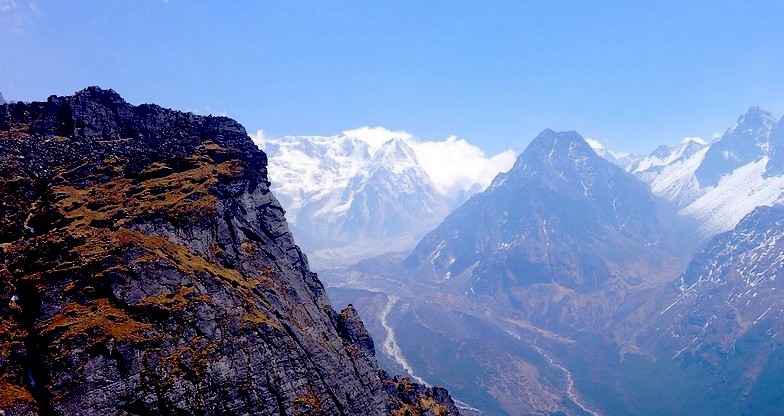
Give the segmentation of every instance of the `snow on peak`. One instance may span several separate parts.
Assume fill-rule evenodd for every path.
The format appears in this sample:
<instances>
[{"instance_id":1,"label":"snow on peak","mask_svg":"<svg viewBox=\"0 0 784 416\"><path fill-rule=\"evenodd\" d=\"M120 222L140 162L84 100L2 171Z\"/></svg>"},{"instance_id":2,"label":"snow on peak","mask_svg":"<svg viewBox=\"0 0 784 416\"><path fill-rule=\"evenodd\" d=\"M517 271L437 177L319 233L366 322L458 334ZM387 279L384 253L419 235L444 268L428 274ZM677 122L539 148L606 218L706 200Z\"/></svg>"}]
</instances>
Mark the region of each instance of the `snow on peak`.
<instances>
[{"instance_id":1,"label":"snow on peak","mask_svg":"<svg viewBox=\"0 0 784 416\"><path fill-rule=\"evenodd\" d=\"M396 176L406 171L405 177L424 177L440 196L450 200L462 199L467 191L475 192L475 184L486 187L498 173L508 170L514 162L515 154L511 151L506 151L491 157L486 156L482 150L462 139L452 136L440 141L422 141L407 132L389 130L382 127L362 127L331 136L286 136L276 139L266 138L262 129L250 137L269 154L269 177L275 192L287 210L289 220L297 226L300 212L315 201L322 201L325 207L335 205L326 201L338 198L360 172L382 169Z\"/></svg>"},{"instance_id":2,"label":"snow on peak","mask_svg":"<svg viewBox=\"0 0 784 416\"><path fill-rule=\"evenodd\" d=\"M401 139L407 141L413 140L413 135L404 131L389 130L383 127L374 127L364 126L359 128L350 130L344 130L341 134L344 136L360 140L368 144L372 149L376 150L380 148L389 141L395 139Z\"/></svg>"},{"instance_id":3,"label":"snow on peak","mask_svg":"<svg viewBox=\"0 0 784 416\"><path fill-rule=\"evenodd\" d=\"M415 169L421 171L423 175L428 176L419 165L415 152L403 139L395 138L385 142L376 153L371 163L372 168L378 167L383 168L395 174L400 174L408 169Z\"/></svg>"},{"instance_id":4,"label":"snow on peak","mask_svg":"<svg viewBox=\"0 0 784 416\"><path fill-rule=\"evenodd\" d=\"M628 152L624 152L614 151L606 148L604 144L597 140L592 138L585 138L586 143L592 148L597 155L628 171L630 166L639 160L639 156L635 156Z\"/></svg>"},{"instance_id":5,"label":"snow on peak","mask_svg":"<svg viewBox=\"0 0 784 416\"><path fill-rule=\"evenodd\" d=\"M737 122L726 131L725 137L737 134L748 136L763 137L769 134L775 125L777 121L770 113L758 107L750 107L747 112L739 117Z\"/></svg>"},{"instance_id":6,"label":"snow on peak","mask_svg":"<svg viewBox=\"0 0 784 416\"><path fill-rule=\"evenodd\" d=\"M703 146L708 144L709 143L702 138L700 137L686 137L682 139L681 144L687 144L692 142Z\"/></svg>"}]
</instances>

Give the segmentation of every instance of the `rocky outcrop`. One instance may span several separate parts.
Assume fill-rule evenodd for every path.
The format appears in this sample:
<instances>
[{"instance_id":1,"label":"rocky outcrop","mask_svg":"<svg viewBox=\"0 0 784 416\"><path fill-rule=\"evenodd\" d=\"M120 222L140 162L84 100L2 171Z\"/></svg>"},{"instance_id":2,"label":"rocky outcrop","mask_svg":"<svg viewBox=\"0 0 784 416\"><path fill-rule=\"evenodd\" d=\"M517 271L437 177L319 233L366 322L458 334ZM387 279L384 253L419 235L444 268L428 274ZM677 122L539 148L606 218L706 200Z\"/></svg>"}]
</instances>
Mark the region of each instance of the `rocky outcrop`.
<instances>
[{"instance_id":1,"label":"rocky outcrop","mask_svg":"<svg viewBox=\"0 0 784 416\"><path fill-rule=\"evenodd\" d=\"M45 414L233 414L286 415L309 414L388 414L403 411L426 414L457 414L447 392L388 377L376 365L372 342L352 307L338 314L331 308L323 287L289 233L282 208L269 190L266 155L255 147L241 126L229 118L200 116L163 109L154 105L131 106L113 91L89 88L70 97L51 97L44 103L16 103L0 107L0 408L8 415Z\"/></svg>"}]
</instances>

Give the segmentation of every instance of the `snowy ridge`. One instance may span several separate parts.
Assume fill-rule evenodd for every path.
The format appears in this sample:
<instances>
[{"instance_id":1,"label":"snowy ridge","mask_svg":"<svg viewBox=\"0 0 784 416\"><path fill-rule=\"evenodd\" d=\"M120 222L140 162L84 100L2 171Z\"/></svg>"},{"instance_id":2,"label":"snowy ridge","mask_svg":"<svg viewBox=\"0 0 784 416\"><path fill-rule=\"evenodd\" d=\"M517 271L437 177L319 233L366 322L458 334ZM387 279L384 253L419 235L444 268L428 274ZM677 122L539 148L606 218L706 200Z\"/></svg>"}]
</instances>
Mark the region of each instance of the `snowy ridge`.
<instances>
[{"instance_id":1,"label":"snowy ridge","mask_svg":"<svg viewBox=\"0 0 784 416\"><path fill-rule=\"evenodd\" d=\"M733 171L731 175L724 176L716 187L707 189L699 198L682 210L682 214L696 218L700 224L700 231L703 237L708 237L732 229L744 217L757 207L764 206L769 206L780 200L784 191L784 176L764 177L765 170L768 160L767 156L757 161L747 164Z\"/></svg>"},{"instance_id":2,"label":"snowy ridge","mask_svg":"<svg viewBox=\"0 0 784 416\"><path fill-rule=\"evenodd\" d=\"M717 345L721 351L730 351L737 341L756 326L765 323L764 337L781 341L784 307L780 299L784 269L784 222L782 218L784 207L778 206L757 208L747 216L732 230L716 236L702 252L696 257L682 277L682 292L675 301L660 313L663 320L661 328L676 340L677 350L671 358L675 359L687 352L699 354L714 350L705 345Z\"/></svg>"},{"instance_id":3,"label":"snowy ridge","mask_svg":"<svg viewBox=\"0 0 784 416\"><path fill-rule=\"evenodd\" d=\"M488 158L479 148L453 136L439 142L422 142L406 132L364 127L331 136L286 136L279 139L262 139L256 140L269 156L268 170L272 188L287 212L287 217L296 231L302 245L312 254L317 250L341 247L351 243L352 258L362 258L364 246L368 255L377 253L380 241L411 241L405 248L396 244L389 249L406 249L444 218L450 209L485 188L496 175L512 166L515 154L506 151Z\"/></svg>"},{"instance_id":4,"label":"snowy ridge","mask_svg":"<svg viewBox=\"0 0 784 416\"><path fill-rule=\"evenodd\" d=\"M775 160L777 151L784 154L784 140L776 136L784 131L784 119L778 122L767 112L756 107L750 109L718 139L709 144L699 138L685 138L679 146L671 148L661 146L649 155L637 158L636 162L629 164L620 163L616 157L618 153L607 151L602 156L622 167L644 182L648 183L654 195L671 202L678 208L681 216L692 218L698 223L700 237L704 240L735 227L741 219L757 207L770 205L781 199L784 192L784 177Z\"/></svg>"},{"instance_id":5,"label":"snowy ridge","mask_svg":"<svg viewBox=\"0 0 784 416\"><path fill-rule=\"evenodd\" d=\"M707 147L690 156L690 157L676 159L661 168L660 172L639 172L636 176L644 181L648 182L654 195L661 197L674 202L679 206L686 206L701 196L705 192L700 187L694 173L699 166L707 151Z\"/></svg>"}]
</instances>

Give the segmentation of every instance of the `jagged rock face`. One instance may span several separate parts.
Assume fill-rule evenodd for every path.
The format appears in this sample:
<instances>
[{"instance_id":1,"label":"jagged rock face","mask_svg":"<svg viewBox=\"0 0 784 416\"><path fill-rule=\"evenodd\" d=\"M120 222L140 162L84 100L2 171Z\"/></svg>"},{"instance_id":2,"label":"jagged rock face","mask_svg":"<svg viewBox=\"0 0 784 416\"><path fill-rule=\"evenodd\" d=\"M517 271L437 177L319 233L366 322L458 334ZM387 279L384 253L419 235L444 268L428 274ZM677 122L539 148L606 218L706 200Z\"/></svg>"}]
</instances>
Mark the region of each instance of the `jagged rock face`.
<instances>
[{"instance_id":1,"label":"jagged rock face","mask_svg":"<svg viewBox=\"0 0 784 416\"><path fill-rule=\"evenodd\" d=\"M770 135L770 146L771 150L770 154L770 158L766 166L765 176L767 177L784 175L784 117L782 117Z\"/></svg>"},{"instance_id":2,"label":"jagged rock face","mask_svg":"<svg viewBox=\"0 0 784 416\"><path fill-rule=\"evenodd\" d=\"M292 238L279 203L269 191L265 154L255 147L241 126L228 118L202 117L163 109L153 105L130 106L112 91L90 88L70 97L51 97L46 103L17 103L0 108L0 360L0 408L7 414L384 414L405 408L404 396L389 396L389 384L402 385L378 370L369 338L351 308L338 315L330 306L322 286ZM422 388L426 411L454 415L455 407L441 390Z\"/></svg>"},{"instance_id":3,"label":"jagged rock face","mask_svg":"<svg viewBox=\"0 0 784 416\"><path fill-rule=\"evenodd\" d=\"M677 413L691 407L701 414L779 414L781 409L782 373L784 369L784 306L781 301L782 281L784 277L784 207L778 205L758 207L737 224L734 229L715 236L687 267L680 280L680 292L669 297L650 316L646 330L641 333L637 340L657 357L657 363L651 363L651 371L644 371L649 384L642 387L656 392L655 398L676 397L663 402ZM673 414L663 410L657 414Z\"/></svg>"},{"instance_id":4,"label":"jagged rock face","mask_svg":"<svg viewBox=\"0 0 784 416\"><path fill-rule=\"evenodd\" d=\"M678 348L672 352L682 358L691 357L718 366L725 357L739 347L738 341L753 337L755 345L771 344L781 346L784 334L782 323L784 312L780 303L784 265L784 205L758 207L740 222L734 229L714 237L703 251L697 254L681 277L680 284L682 292L660 315L656 327L661 329L663 339Z\"/></svg>"}]
</instances>

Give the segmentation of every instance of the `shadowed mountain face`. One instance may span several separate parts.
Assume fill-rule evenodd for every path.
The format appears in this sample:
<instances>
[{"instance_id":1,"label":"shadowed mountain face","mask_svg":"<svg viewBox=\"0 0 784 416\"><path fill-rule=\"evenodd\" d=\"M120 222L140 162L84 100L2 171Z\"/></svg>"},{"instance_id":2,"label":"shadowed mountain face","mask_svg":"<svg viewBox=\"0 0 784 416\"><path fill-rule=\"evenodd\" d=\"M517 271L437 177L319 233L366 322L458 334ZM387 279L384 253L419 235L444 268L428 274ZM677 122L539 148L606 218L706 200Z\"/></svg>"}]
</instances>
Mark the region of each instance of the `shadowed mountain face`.
<instances>
[{"instance_id":1,"label":"shadowed mountain face","mask_svg":"<svg viewBox=\"0 0 784 416\"><path fill-rule=\"evenodd\" d=\"M509 172L498 176L486 191L475 196L451 215L421 242L407 260L409 267L428 271L433 279L455 281L464 291L501 292L504 287L553 282L566 288L581 291L600 288L611 276L624 274L623 267L656 250L663 233L654 202L646 186L621 169L598 156L577 133L545 130L531 143Z\"/></svg>"},{"instance_id":2,"label":"shadowed mountain face","mask_svg":"<svg viewBox=\"0 0 784 416\"><path fill-rule=\"evenodd\" d=\"M769 146L768 140L776 122L771 114L759 108L755 107L748 110L746 114L742 115L734 125L727 130L720 140L712 144L701 164L695 173L701 187L713 186L717 185L722 175L728 174L737 168L758 159L767 153Z\"/></svg>"},{"instance_id":3,"label":"shadowed mountain face","mask_svg":"<svg viewBox=\"0 0 784 416\"><path fill-rule=\"evenodd\" d=\"M202 117L163 109L153 105L130 106L112 91L89 88L70 97L52 97L46 102L0 106L0 344L0 407L8 415L52 414L387 414L395 412L418 414L456 414L456 410L445 390L416 385L405 379L391 379L376 366L373 343L351 306L338 315L330 306L322 286L291 237L279 203L269 191L266 155L255 147L241 126L228 118Z\"/></svg>"},{"instance_id":4,"label":"shadowed mountain face","mask_svg":"<svg viewBox=\"0 0 784 416\"><path fill-rule=\"evenodd\" d=\"M663 344L672 344L676 349L675 357L681 360L696 361L717 370L725 367L725 362L752 343L757 346L751 351L741 351L750 355L742 359L768 359L771 351L779 350L784 340L783 323L784 308L780 293L784 286L781 278L784 273L784 206L777 205L770 207L759 207L746 217L732 230L714 237L704 250L697 254L681 277L681 293L660 315L656 326L662 330L653 337ZM749 371L744 375L745 381L754 383L759 375Z\"/></svg>"}]
</instances>

